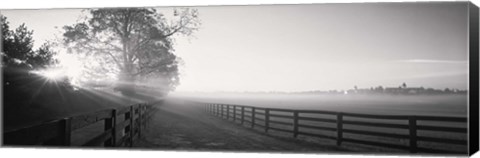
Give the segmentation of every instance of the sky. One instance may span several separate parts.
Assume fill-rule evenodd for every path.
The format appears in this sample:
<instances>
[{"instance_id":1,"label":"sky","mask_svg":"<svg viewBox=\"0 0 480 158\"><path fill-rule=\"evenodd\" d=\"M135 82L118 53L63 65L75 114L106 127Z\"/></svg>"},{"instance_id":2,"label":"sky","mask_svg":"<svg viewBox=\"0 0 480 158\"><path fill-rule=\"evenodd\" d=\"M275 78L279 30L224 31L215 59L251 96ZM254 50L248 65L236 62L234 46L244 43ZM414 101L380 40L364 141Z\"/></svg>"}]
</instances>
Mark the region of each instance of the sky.
<instances>
[{"instance_id":1,"label":"sky","mask_svg":"<svg viewBox=\"0 0 480 158\"><path fill-rule=\"evenodd\" d=\"M440 89L447 88L467 89L468 72L467 31L467 11L465 3L371 3L369 4L338 4L292 5L236 6L197 7L202 24L200 29L191 37L176 37L175 53L183 59L181 84L176 91L296 91L344 89L375 87L381 85L385 87L396 87L405 82L409 87L431 87ZM39 46L44 40L53 39L58 31L55 27L76 23L81 10L57 10L2 10L2 14L7 16L12 28L24 23L34 31L35 46Z\"/></svg>"}]
</instances>

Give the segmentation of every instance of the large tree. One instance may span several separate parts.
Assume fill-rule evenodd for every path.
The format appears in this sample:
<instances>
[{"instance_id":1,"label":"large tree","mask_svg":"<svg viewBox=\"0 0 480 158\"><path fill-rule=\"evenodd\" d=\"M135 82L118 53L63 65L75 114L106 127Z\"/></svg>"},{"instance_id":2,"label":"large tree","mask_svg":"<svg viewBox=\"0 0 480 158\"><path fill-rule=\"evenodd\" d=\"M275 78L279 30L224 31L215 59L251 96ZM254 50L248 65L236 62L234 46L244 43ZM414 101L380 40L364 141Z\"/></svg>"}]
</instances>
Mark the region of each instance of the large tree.
<instances>
[{"instance_id":1,"label":"large tree","mask_svg":"<svg viewBox=\"0 0 480 158\"><path fill-rule=\"evenodd\" d=\"M118 79L118 83L116 88L124 94L129 94L134 93L135 82L144 79L150 79L154 78L158 87L163 87L164 90L173 90L179 82L178 66L180 59L173 53L174 35L183 35L188 36L198 29L200 23L195 9L189 9L173 10L173 14L168 17L152 8L121 8L119 9L95 9L89 10L89 14L85 21L64 27L64 43L69 52L75 52L86 56L95 57L96 64L86 65L93 70L89 74L99 77L105 74L110 73L116 74Z\"/></svg>"}]
</instances>

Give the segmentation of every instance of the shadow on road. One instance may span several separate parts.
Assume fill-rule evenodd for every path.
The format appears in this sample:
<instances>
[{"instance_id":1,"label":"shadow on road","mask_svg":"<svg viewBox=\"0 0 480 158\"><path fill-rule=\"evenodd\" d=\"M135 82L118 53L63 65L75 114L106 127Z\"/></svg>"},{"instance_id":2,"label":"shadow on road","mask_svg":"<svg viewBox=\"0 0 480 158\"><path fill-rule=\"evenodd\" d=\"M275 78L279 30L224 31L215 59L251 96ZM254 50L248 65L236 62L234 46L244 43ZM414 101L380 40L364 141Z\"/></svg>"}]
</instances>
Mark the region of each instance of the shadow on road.
<instances>
[{"instance_id":1,"label":"shadow on road","mask_svg":"<svg viewBox=\"0 0 480 158\"><path fill-rule=\"evenodd\" d=\"M203 106L176 98L168 98L163 104L156 106L159 110L155 113L146 130L143 134L143 138L136 143L135 147L141 148L171 150L223 150L247 152L248 151L262 151L295 152L344 152L349 151L330 145L323 145L301 141L291 138L279 137L270 135L229 122L210 115L203 111Z\"/></svg>"}]
</instances>

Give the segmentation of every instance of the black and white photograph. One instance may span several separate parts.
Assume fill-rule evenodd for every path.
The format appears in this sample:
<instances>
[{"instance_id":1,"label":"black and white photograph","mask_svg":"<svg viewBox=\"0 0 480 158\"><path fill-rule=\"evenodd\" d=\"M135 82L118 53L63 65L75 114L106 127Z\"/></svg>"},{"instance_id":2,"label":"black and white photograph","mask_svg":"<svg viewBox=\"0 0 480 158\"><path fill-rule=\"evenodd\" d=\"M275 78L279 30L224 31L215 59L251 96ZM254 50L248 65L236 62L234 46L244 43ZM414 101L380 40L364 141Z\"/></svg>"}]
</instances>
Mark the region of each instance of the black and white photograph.
<instances>
[{"instance_id":1,"label":"black and white photograph","mask_svg":"<svg viewBox=\"0 0 480 158\"><path fill-rule=\"evenodd\" d=\"M362 154L399 155L468 156L478 151L478 29L479 13L476 4L466 1L446 2L393 2L229 5L64 8L18 9L0 9L2 76L1 82L2 106L2 146L11 148L124 150L129 151L172 151L307 154L338 154L357 155Z\"/></svg>"}]
</instances>

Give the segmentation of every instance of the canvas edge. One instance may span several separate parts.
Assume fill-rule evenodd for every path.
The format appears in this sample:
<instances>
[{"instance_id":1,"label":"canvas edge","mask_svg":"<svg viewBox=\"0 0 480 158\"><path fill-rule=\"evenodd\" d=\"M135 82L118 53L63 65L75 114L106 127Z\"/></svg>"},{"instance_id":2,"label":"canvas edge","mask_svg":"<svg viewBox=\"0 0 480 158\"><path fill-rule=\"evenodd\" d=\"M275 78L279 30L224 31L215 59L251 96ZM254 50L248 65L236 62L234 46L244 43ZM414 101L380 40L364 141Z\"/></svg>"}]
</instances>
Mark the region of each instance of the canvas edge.
<instances>
[{"instance_id":1,"label":"canvas edge","mask_svg":"<svg viewBox=\"0 0 480 158\"><path fill-rule=\"evenodd\" d=\"M468 117L469 121L468 136L469 141L468 142L468 153L470 156L478 152L479 148L479 82L479 9L473 2L469 2L467 11L468 17L468 42L469 70L469 77L468 81L469 85L469 105ZM253 4L254 6L257 5L310 5L308 4ZM0 131L3 131L3 117L0 117ZM0 147L5 147L3 141L3 133L0 137ZM415 2L385 2L388 3L417 3ZM53 9L79 9L77 8L50 8ZM191 7L208 7L211 5L204 6L201 5L197 6L188 6ZM0 39L0 51L3 50L1 38ZM0 110L1 116L3 116L3 106ZM2 10L13 10L11 9L0 9L0 17ZM0 94L3 94L3 88L0 88ZM0 84L3 78L3 71L0 80ZM172 6L157 6L160 7L174 7ZM330 4L328 3L315 3L318 4ZM435 1L431 2L425 2L428 3L435 3ZM436 2L439 3L449 3L447 2ZM231 6L229 5L219 5L222 6ZM241 5L231 5L234 6L243 6ZM2 104L3 102L3 98L1 98ZM119 7L122 8L129 8L127 7ZM0 31L0 38L2 35ZM39 8L42 9L47 9L45 8ZM0 68L0 73L2 70Z\"/></svg>"},{"instance_id":2,"label":"canvas edge","mask_svg":"<svg viewBox=\"0 0 480 158\"><path fill-rule=\"evenodd\" d=\"M469 115L469 126L468 130L469 138L469 155L471 156L479 150L479 10L477 6L470 1L468 4L468 38L469 62Z\"/></svg>"}]
</instances>

